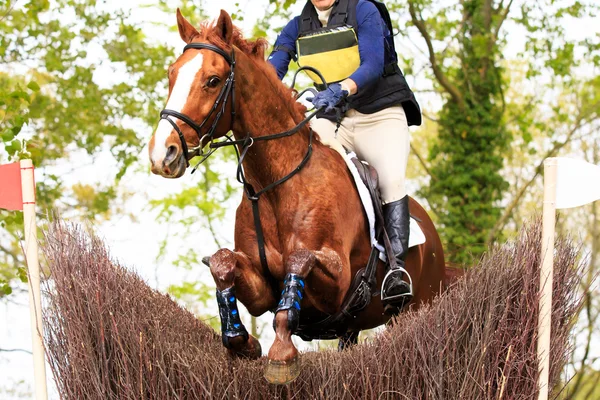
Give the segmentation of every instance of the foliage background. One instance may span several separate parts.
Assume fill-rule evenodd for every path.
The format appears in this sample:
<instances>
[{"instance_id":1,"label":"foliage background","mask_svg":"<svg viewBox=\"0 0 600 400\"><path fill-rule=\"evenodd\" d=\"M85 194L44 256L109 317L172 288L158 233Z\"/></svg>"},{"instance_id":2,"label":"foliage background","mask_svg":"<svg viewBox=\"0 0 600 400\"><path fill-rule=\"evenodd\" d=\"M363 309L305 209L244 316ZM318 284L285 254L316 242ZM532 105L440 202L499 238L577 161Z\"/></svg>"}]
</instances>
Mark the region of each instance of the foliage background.
<instances>
[{"instance_id":1,"label":"foliage background","mask_svg":"<svg viewBox=\"0 0 600 400\"><path fill-rule=\"evenodd\" d=\"M107 236L115 253L132 261L155 286L168 290L207 321L216 322L211 278L198 259L220 247L231 246L232 212L240 194L232 179L231 153L220 153L197 173L172 183L148 177L145 147L166 97L166 67L179 51L173 9L178 6L195 23L217 13L219 5L203 1L138 0L131 2L88 0L0 0L0 161L4 163L31 156L37 168L39 210L43 221L48 210L57 209L65 217L88 221ZM554 155L568 155L600 163L598 116L600 97L600 42L596 2L569 0L396 0L387 2L397 29L396 41L402 66L423 107L426 123L413 132L409 187L430 210L443 235L450 261L467 267L474 264L489 244L512 237L527 217L540 210L542 159ZM589 253L589 273L581 290L587 297L574 340L577 347L568 376L576 373L568 397L592 398L599 367L593 345L598 339L600 305L593 279L599 269L600 229L597 203L561 214L558 229L578 232ZM9 308L21 303L25 276L20 248L21 214L0 210L0 301ZM224 1L223 5L250 36L267 36L271 44L290 16L298 13L304 3L287 0ZM267 322L251 321L253 329L268 335ZM13 385L2 390L27 394L27 385ZM19 353L1 351L0 362ZM6 332L17 329L6 316ZM13 350L0 342L0 350Z\"/></svg>"}]
</instances>

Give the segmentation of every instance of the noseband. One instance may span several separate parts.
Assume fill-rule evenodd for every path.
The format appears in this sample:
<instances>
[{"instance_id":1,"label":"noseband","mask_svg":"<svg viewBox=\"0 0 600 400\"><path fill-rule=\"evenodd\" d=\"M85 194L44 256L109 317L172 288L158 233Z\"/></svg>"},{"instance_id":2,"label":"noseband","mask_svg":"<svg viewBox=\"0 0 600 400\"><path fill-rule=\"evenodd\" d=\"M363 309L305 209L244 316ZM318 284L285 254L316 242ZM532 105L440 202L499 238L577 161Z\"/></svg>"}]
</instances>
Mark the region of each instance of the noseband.
<instances>
[{"instance_id":1,"label":"noseband","mask_svg":"<svg viewBox=\"0 0 600 400\"><path fill-rule=\"evenodd\" d=\"M231 56L220 48L211 44L205 43L189 43L184 48L183 52L189 49L205 49L210 50L219 54L227 61L230 66L230 72L213 106L208 114L200 124L196 124L190 117L184 114L173 110L163 109L160 114L160 118L164 119L170 123L179 136L186 159L186 162L190 154L196 151L200 152L199 156L206 158L215 151L211 146L206 154L203 151L203 141L206 139L211 142L218 123L225 111L226 105L231 94L231 122L232 126L235 116L235 92L234 88L235 80L235 54L232 47ZM176 122L171 117L177 118L182 121L192 128L197 133L199 140L199 145L189 150L183 134ZM207 133L203 134L202 129L212 115L219 107L221 105L220 109L217 113L215 118Z\"/></svg>"}]
</instances>

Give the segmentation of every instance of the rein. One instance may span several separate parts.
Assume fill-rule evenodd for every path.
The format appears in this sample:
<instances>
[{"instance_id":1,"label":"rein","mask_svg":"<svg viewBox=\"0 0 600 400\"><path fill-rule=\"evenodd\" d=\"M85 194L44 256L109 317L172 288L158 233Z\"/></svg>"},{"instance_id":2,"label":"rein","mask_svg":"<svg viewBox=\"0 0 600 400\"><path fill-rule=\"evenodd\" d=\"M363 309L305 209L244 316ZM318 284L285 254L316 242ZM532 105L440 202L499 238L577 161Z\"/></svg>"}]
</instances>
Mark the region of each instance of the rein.
<instances>
[{"instance_id":1,"label":"rein","mask_svg":"<svg viewBox=\"0 0 600 400\"><path fill-rule=\"evenodd\" d=\"M214 142L214 134L217 125L225 111L226 104L231 96L231 127L233 127L235 116L235 54L233 48L230 55L219 47L206 43L189 43L184 48L184 52L189 49L205 49L213 51L222 56L229 63L231 70L213 106L208 114L200 124L196 124L189 116L173 110L163 109L160 114L160 118L167 120L178 134L186 157L197 150L201 159L193 169L192 173L215 151L219 148L227 146L241 146L241 152L238 152L238 147L234 147L238 158L237 175L237 180L244 185L246 197L251 201L260 259L263 268L268 272L268 265L265 250L264 236L260 219L258 201L261 195L268 191L285 182L298 173L306 164L312 155L313 131L309 127L309 142L307 151L301 162L290 173L256 192L251 184L246 181L242 164L250 148L255 142L272 140L291 136L298 132L317 114L319 110L315 110L293 128L284 132L255 138L251 137L249 131L244 139L233 140L228 135L226 141ZM169 117L174 117L184 122L196 132L200 140L198 146L189 149L183 134L174 120ZM201 130L219 106L220 103L221 107L207 133L203 135ZM209 151L203 152L203 142L207 138L209 142ZM292 84L292 89L295 82L297 73L305 69L313 69L309 67L303 67L297 71ZM306 92L305 90L297 98Z\"/></svg>"},{"instance_id":2,"label":"rein","mask_svg":"<svg viewBox=\"0 0 600 400\"><path fill-rule=\"evenodd\" d=\"M213 151L221 147L239 145L243 145L241 154L237 154L237 146L235 147L238 158L237 175L237 180L244 185L246 197L251 201L260 260L263 268L268 272L268 263L266 257L264 237L260 216L258 202L261 195L288 180L299 172L303 168L310 158L312 154L313 130L309 129L309 142L307 151L302 160L295 169L285 176L256 192L254 188L246 179L243 170L242 164L248 151L255 141L266 141L290 136L296 133L310 121L316 114L318 110L312 113L292 129L281 133L255 138L250 137L249 132L245 139L239 140L229 140L216 143L211 143L209 146Z\"/></svg>"}]
</instances>

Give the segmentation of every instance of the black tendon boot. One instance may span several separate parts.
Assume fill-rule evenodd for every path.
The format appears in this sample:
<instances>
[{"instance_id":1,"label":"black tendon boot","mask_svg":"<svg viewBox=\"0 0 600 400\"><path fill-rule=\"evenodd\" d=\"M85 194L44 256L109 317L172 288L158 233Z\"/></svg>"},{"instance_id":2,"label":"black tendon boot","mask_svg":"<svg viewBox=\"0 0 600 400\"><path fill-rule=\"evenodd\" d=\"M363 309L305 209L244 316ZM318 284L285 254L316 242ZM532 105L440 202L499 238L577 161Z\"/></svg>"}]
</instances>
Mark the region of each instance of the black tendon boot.
<instances>
[{"instance_id":1,"label":"black tendon boot","mask_svg":"<svg viewBox=\"0 0 600 400\"><path fill-rule=\"evenodd\" d=\"M382 284L381 297L386 313L395 313L401 310L404 306L410 302L413 296L411 279L405 268L405 258L408 251L409 229L409 216L408 196L402 197L402 199L383 205L383 211L386 230L389 237L394 254L387 257L395 257L397 266L395 269L389 267Z\"/></svg>"}]
</instances>

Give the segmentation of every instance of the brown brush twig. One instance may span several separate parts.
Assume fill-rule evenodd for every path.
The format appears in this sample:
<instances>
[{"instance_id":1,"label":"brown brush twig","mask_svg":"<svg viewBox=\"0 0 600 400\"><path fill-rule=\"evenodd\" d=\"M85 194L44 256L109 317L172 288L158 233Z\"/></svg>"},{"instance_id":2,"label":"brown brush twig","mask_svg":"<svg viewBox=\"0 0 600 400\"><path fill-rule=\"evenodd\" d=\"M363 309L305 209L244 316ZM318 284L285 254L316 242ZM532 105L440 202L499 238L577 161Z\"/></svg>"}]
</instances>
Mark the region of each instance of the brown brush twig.
<instances>
[{"instance_id":1,"label":"brown brush twig","mask_svg":"<svg viewBox=\"0 0 600 400\"><path fill-rule=\"evenodd\" d=\"M303 355L303 369L299 379L285 387L270 386L262 377L265 360L251 361L230 359L215 332L169 298L147 286L143 280L111 259L102 241L77 226L58 221L47 231L44 252L51 275L46 285L45 331L49 361L62 399L97 399L506 399L535 399L537 391L536 331L538 307L541 224L536 222L523 229L515 241L492 249L481 262L431 305L402 315L376 339L340 353L332 351L309 352ZM557 384L570 351L569 334L580 303L578 250L569 240L559 239L556 246L550 382Z\"/></svg>"}]
</instances>

